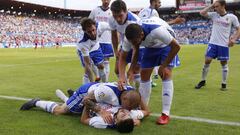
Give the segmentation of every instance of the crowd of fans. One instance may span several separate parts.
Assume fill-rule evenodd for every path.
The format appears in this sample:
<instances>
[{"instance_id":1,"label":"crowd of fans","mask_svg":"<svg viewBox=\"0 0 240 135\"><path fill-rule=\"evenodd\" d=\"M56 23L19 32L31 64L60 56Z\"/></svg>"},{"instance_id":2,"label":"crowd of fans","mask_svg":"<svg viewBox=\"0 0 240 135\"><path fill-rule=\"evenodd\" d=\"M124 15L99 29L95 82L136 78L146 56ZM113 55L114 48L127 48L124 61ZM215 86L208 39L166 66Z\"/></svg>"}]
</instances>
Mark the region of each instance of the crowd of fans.
<instances>
[{"instance_id":1,"label":"crowd of fans","mask_svg":"<svg viewBox=\"0 0 240 135\"><path fill-rule=\"evenodd\" d=\"M47 46L52 46L56 44L57 43L61 44L66 43L76 43L79 39L79 35L81 30L81 26L80 25L79 20L68 19L60 18L43 17L27 16L12 15L5 13L0 13L0 21L1 19L0 28L0 42L4 47L19 46L23 45L24 46L30 45L31 46L35 45L36 43L41 44L43 44Z\"/></svg>"},{"instance_id":2,"label":"crowd of fans","mask_svg":"<svg viewBox=\"0 0 240 135\"><path fill-rule=\"evenodd\" d=\"M0 45L7 48L10 47L16 47L23 46L21 47L33 46L36 44L47 46L53 46L57 44L71 44L76 43L79 39L81 31L80 19L53 18L51 17L37 17L29 15L21 15L23 16L16 15L12 15L5 13L0 13L0 21L1 19L0 28ZM186 18L186 22L182 24L176 24L172 26L176 33L176 38L180 44L207 44L209 40L211 32L212 22L199 16L195 16L189 15L191 16L183 16ZM170 20L175 18L178 16L172 16L166 15L160 17L166 20Z\"/></svg>"}]
</instances>

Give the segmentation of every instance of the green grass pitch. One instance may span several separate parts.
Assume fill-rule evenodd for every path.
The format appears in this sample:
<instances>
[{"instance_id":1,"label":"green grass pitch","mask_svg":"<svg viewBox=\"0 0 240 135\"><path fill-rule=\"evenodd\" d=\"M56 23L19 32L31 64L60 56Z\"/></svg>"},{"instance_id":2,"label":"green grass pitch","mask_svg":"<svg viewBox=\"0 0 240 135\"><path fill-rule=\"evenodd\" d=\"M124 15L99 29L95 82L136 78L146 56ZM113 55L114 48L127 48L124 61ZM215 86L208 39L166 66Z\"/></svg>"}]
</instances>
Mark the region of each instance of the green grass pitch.
<instances>
[{"instance_id":1,"label":"green grass pitch","mask_svg":"<svg viewBox=\"0 0 240 135\"><path fill-rule=\"evenodd\" d=\"M179 54L182 65L174 70L174 94L171 112L171 115L196 117L224 121L240 122L240 56L240 46L235 46L230 49L229 73L228 82L228 91L220 91L221 81L221 67L218 61L214 60L211 65L207 80L207 84L202 90L195 90L194 86L200 81L202 68L204 60L204 53L206 49L206 45L197 45L193 46L182 46L181 50ZM29 48L27 49L0 49L0 95L21 97L30 98L39 97L45 100L60 101L55 95L55 90L59 88L66 91L67 88L77 89L82 83L83 70L77 57L75 48L60 48L57 50L54 48L36 49ZM80 124L80 116L74 115L54 116L39 109L35 109L28 111L19 111L19 107L26 101L12 100L0 98L0 135L66 135L82 135L86 134L91 135L104 135L119 134L115 131L111 130L96 129ZM176 119L172 119L168 125L160 126L155 124L156 116L150 116L142 121L141 125L135 128L132 134L141 135L151 134L162 135L233 135L240 134L240 127L206 123L200 122ZM161 80L154 80L159 85L152 90L150 105L151 113L161 113ZM111 70L110 81L117 81L113 71L114 67L114 59L111 59Z\"/></svg>"}]
</instances>

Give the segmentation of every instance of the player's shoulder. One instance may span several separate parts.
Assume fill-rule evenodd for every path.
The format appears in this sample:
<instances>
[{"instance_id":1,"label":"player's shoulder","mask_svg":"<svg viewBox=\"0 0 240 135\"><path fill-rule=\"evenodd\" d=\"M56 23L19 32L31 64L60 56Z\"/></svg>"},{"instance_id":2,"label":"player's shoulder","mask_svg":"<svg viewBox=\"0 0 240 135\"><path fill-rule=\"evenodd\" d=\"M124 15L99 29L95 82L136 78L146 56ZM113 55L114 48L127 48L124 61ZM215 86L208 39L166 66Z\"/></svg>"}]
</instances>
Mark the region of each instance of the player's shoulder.
<instances>
[{"instance_id":1,"label":"player's shoulder","mask_svg":"<svg viewBox=\"0 0 240 135\"><path fill-rule=\"evenodd\" d=\"M140 18L135 14L130 11L128 11L127 18L128 21L135 21L135 22L140 20Z\"/></svg>"}]
</instances>

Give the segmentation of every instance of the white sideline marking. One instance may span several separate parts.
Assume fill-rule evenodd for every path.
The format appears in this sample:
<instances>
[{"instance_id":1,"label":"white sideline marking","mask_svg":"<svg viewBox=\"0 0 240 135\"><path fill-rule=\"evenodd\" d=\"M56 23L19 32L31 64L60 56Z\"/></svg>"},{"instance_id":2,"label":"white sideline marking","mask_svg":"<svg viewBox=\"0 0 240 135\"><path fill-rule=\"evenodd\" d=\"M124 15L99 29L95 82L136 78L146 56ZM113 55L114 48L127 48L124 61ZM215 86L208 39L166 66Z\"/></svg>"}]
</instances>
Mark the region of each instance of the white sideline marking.
<instances>
[{"instance_id":1,"label":"white sideline marking","mask_svg":"<svg viewBox=\"0 0 240 135\"><path fill-rule=\"evenodd\" d=\"M182 116L178 116L173 115L169 116L174 119L186 120L200 122L214 124L228 125L231 126L240 126L240 122L233 122L225 121L215 120L203 118L194 117L184 116L186 117ZM156 117L160 116L160 114L152 113L151 116L156 116Z\"/></svg>"},{"instance_id":2,"label":"white sideline marking","mask_svg":"<svg viewBox=\"0 0 240 135\"><path fill-rule=\"evenodd\" d=\"M240 126L240 122L232 122L226 121L214 120L203 118L194 117L184 116L186 117L182 116L179 116L171 115L171 118L176 119L184 120L193 121L206 123L215 124L227 125L232 126ZM0 98L5 99L15 100L28 101L32 99L29 98L18 97L12 96L8 96L0 95ZM151 116L158 117L162 114L155 113L152 113Z\"/></svg>"},{"instance_id":3,"label":"white sideline marking","mask_svg":"<svg viewBox=\"0 0 240 135\"><path fill-rule=\"evenodd\" d=\"M22 66L37 65L51 63L62 62L73 61L77 59L65 59L67 60L62 60L48 61L35 63L21 64L0 64L0 67L9 67Z\"/></svg>"}]
</instances>

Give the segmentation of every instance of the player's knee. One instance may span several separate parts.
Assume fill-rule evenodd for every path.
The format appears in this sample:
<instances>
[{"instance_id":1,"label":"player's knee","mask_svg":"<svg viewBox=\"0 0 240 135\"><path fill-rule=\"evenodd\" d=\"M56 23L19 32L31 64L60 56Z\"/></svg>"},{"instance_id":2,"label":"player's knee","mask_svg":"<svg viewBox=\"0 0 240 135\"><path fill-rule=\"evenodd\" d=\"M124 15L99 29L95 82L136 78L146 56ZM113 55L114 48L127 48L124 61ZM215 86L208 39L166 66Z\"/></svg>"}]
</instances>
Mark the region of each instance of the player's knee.
<instances>
[{"instance_id":1,"label":"player's knee","mask_svg":"<svg viewBox=\"0 0 240 135\"><path fill-rule=\"evenodd\" d=\"M64 106L59 106L55 107L52 113L55 115L57 115L66 114L67 113L66 109L67 110Z\"/></svg>"}]
</instances>

